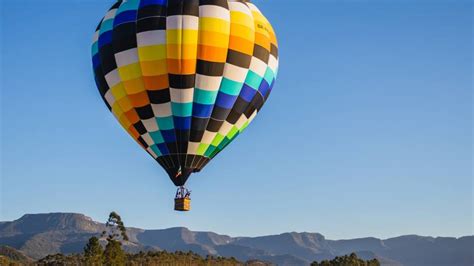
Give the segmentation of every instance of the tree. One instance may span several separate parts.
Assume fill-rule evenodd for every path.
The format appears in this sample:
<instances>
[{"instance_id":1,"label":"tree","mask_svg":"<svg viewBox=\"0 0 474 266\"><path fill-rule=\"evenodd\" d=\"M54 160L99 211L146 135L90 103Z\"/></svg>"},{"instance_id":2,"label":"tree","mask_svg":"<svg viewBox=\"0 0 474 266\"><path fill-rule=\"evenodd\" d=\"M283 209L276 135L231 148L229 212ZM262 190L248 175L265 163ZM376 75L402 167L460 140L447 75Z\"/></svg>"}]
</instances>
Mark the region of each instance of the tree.
<instances>
[{"instance_id":1,"label":"tree","mask_svg":"<svg viewBox=\"0 0 474 266\"><path fill-rule=\"evenodd\" d=\"M108 239L108 242L105 249L104 253L104 257L105 265L116 266L118 266L125 265L126 261L126 255L124 251L122 250L122 246L120 242L116 240L112 239Z\"/></svg>"},{"instance_id":2,"label":"tree","mask_svg":"<svg viewBox=\"0 0 474 266\"><path fill-rule=\"evenodd\" d=\"M84 255L85 261L87 265L102 265L103 261L103 254L104 252L102 247L99 242L99 239L96 237L91 237L86 245L84 249Z\"/></svg>"},{"instance_id":3,"label":"tree","mask_svg":"<svg viewBox=\"0 0 474 266\"><path fill-rule=\"evenodd\" d=\"M9 258L5 256L1 255L0 256L0 265L12 266L13 264L13 266L20 265L19 263L17 264L12 260Z\"/></svg>"},{"instance_id":4,"label":"tree","mask_svg":"<svg viewBox=\"0 0 474 266\"><path fill-rule=\"evenodd\" d=\"M108 219L106 223L106 227L108 230L108 234L107 239L111 239L116 240L120 239L120 238L125 241L128 241L128 237L126 233L126 228L123 223L120 216L115 212L111 212ZM107 230L102 233L103 236L107 234Z\"/></svg>"},{"instance_id":5,"label":"tree","mask_svg":"<svg viewBox=\"0 0 474 266\"><path fill-rule=\"evenodd\" d=\"M65 265L82 265L83 261L81 255L75 254L70 255L66 255L58 253L59 254L49 255L37 261L34 265L50 266Z\"/></svg>"},{"instance_id":6,"label":"tree","mask_svg":"<svg viewBox=\"0 0 474 266\"><path fill-rule=\"evenodd\" d=\"M324 260L319 263L315 261L310 265L312 266L380 266L380 262L376 259L368 260L366 261L359 258L357 256L355 253L351 253L350 255L346 255L341 257L337 256L332 260Z\"/></svg>"},{"instance_id":7,"label":"tree","mask_svg":"<svg viewBox=\"0 0 474 266\"><path fill-rule=\"evenodd\" d=\"M200 255L190 251L185 252L181 251L177 251L172 253L165 251L155 251L141 252L133 254L124 254L121 248L120 242L116 240L111 240L107 245L104 252L105 260L100 264L92 264L88 262L84 255L75 254L67 255L61 254L49 255L38 261L30 263L19 262L14 264L7 264L13 262L8 258L0 256L0 265L10 266L31 265L51 266L70 265L74 265L99 266L103 265L110 266L123 266L127 265L134 266L140 265L159 266L181 265L206 266L267 266L274 265L268 263L256 260L252 260L245 263L239 261L234 258L216 257L209 255L205 258L201 257ZM96 246L95 243L89 246ZM96 243L94 239L92 242Z\"/></svg>"},{"instance_id":8,"label":"tree","mask_svg":"<svg viewBox=\"0 0 474 266\"><path fill-rule=\"evenodd\" d=\"M106 265L116 266L117 265L125 265L126 259L126 254L122 249L122 245L121 241L128 241L128 237L126 233L126 228L123 223L120 216L115 212L111 212L108 219L106 223L106 230L102 234L104 237L107 233L107 244L104 253L104 261Z\"/></svg>"}]
</instances>

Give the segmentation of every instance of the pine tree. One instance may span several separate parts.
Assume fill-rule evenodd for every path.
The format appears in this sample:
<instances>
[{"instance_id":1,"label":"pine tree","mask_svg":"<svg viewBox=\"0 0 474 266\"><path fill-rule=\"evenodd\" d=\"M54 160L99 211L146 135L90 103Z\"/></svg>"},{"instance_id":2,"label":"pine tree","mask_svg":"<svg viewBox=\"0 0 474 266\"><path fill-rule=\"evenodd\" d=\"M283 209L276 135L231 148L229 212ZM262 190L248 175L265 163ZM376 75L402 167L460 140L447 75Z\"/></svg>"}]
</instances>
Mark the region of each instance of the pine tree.
<instances>
[{"instance_id":1,"label":"pine tree","mask_svg":"<svg viewBox=\"0 0 474 266\"><path fill-rule=\"evenodd\" d=\"M103 249L99 242L99 239L96 237L91 237L86 245L84 249L84 255L85 261L87 265L102 265L103 261Z\"/></svg>"},{"instance_id":2,"label":"pine tree","mask_svg":"<svg viewBox=\"0 0 474 266\"><path fill-rule=\"evenodd\" d=\"M126 255L124 251L122 250L122 246L120 242L116 240L110 239L109 239L104 252L104 257L105 265L112 266L120 266L125 265L126 261Z\"/></svg>"}]
</instances>

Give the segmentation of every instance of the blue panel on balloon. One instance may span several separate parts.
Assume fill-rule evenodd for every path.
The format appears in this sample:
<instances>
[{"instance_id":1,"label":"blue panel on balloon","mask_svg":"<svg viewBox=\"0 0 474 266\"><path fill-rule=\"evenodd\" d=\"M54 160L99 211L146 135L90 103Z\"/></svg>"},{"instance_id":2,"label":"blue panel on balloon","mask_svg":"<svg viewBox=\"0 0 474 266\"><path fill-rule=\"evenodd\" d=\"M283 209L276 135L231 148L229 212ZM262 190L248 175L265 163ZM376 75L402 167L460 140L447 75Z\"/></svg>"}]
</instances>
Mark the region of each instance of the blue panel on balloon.
<instances>
[{"instance_id":1,"label":"blue panel on balloon","mask_svg":"<svg viewBox=\"0 0 474 266\"><path fill-rule=\"evenodd\" d=\"M227 109L231 109L233 106L236 100L237 96L233 96L222 92L219 92L217 97L216 104L218 106Z\"/></svg>"},{"instance_id":2,"label":"blue panel on balloon","mask_svg":"<svg viewBox=\"0 0 474 266\"><path fill-rule=\"evenodd\" d=\"M151 5L157 5L166 6L166 2L168 1L164 0L141 0L140 3L140 7L143 7Z\"/></svg>"},{"instance_id":3,"label":"blue panel on balloon","mask_svg":"<svg viewBox=\"0 0 474 266\"><path fill-rule=\"evenodd\" d=\"M112 42L112 31L108 31L103 33L99 36L99 47L101 47L108 44Z\"/></svg>"},{"instance_id":4,"label":"blue panel on balloon","mask_svg":"<svg viewBox=\"0 0 474 266\"><path fill-rule=\"evenodd\" d=\"M261 83L259 88L259 92L264 96L269 92L270 88L270 87L266 80L264 78Z\"/></svg>"},{"instance_id":5,"label":"blue panel on balloon","mask_svg":"<svg viewBox=\"0 0 474 266\"><path fill-rule=\"evenodd\" d=\"M175 116L173 117L174 123L174 125L176 129L183 130L189 130L191 127L191 117L185 117Z\"/></svg>"},{"instance_id":6,"label":"blue panel on balloon","mask_svg":"<svg viewBox=\"0 0 474 266\"><path fill-rule=\"evenodd\" d=\"M93 57L93 68L96 69L99 65L100 67L100 59L99 54L95 54Z\"/></svg>"},{"instance_id":7,"label":"blue panel on balloon","mask_svg":"<svg viewBox=\"0 0 474 266\"><path fill-rule=\"evenodd\" d=\"M114 27L117 25L129 22L135 22L137 17L137 11L135 10L130 10L118 14L115 18L114 21Z\"/></svg>"},{"instance_id":8,"label":"blue panel on balloon","mask_svg":"<svg viewBox=\"0 0 474 266\"><path fill-rule=\"evenodd\" d=\"M159 143L161 144L156 144L156 147L157 145L159 149L162 154L165 155L169 154L169 151L167 145L164 143Z\"/></svg>"},{"instance_id":9,"label":"blue panel on balloon","mask_svg":"<svg viewBox=\"0 0 474 266\"><path fill-rule=\"evenodd\" d=\"M174 128L173 130L160 130L161 133L165 142L167 143L176 142L175 132Z\"/></svg>"},{"instance_id":10,"label":"blue panel on balloon","mask_svg":"<svg viewBox=\"0 0 474 266\"><path fill-rule=\"evenodd\" d=\"M213 105L208 105L204 104L194 103L193 108L193 116L203 118L209 118L211 115L213 109Z\"/></svg>"},{"instance_id":11,"label":"blue panel on balloon","mask_svg":"<svg viewBox=\"0 0 474 266\"><path fill-rule=\"evenodd\" d=\"M242 98L247 102L251 102L256 93L256 91L252 88L246 84L245 83L240 93L240 97Z\"/></svg>"}]
</instances>

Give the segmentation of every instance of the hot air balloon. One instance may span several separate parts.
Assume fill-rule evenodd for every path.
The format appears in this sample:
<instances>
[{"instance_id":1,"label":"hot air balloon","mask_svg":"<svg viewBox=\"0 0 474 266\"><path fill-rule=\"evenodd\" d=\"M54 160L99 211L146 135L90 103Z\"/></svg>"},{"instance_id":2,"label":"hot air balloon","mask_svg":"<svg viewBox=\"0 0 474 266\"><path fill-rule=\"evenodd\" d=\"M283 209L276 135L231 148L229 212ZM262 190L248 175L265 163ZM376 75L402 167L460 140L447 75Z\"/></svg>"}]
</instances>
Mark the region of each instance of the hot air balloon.
<instances>
[{"instance_id":1,"label":"hot air balloon","mask_svg":"<svg viewBox=\"0 0 474 266\"><path fill-rule=\"evenodd\" d=\"M278 68L278 48L276 36L271 25L254 4L244 0L129 0L116 2L100 21L93 38L92 57L95 80L101 96L107 106L130 136L162 166L178 189L175 200L175 210L186 211L190 209L189 192L184 186L190 175L201 170L245 129L261 109L269 96L274 84Z\"/></svg>"}]
</instances>

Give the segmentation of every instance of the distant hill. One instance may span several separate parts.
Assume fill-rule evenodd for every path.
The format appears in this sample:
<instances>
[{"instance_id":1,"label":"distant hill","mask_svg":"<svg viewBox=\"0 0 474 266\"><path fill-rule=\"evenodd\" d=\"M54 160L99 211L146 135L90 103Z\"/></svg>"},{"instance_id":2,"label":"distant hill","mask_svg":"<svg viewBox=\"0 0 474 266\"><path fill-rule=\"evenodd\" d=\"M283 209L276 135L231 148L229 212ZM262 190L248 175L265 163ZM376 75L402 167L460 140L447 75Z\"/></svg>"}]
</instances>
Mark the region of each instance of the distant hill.
<instances>
[{"instance_id":1,"label":"distant hill","mask_svg":"<svg viewBox=\"0 0 474 266\"><path fill-rule=\"evenodd\" d=\"M32 262L33 260L24 254L23 253L23 252L17 250L11 247L7 246L0 246L0 257L4 257L10 261L15 262ZM1 266L1 262L0 264Z\"/></svg>"},{"instance_id":2,"label":"distant hill","mask_svg":"<svg viewBox=\"0 0 474 266\"><path fill-rule=\"evenodd\" d=\"M393 238L383 240L375 238L365 238L346 240L327 240L323 235L316 233L298 233L294 232L275 235L256 237L232 237L211 232L199 232L191 231L186 228L179 227L159 230L147 230L135 228L127 228L130 241L124 243L124 248L129 252L166 250L171 251L192 251L203 256L210 254L215 256L234 257L241 261L247 261L253 259L272 262L278 265L306 265L315 260L331 259L335 257L355 252L362 258L367 259L377 258L383 265L428 266L444 266L448 265L465 266L474 266L473 252L474 248L474 236L468 236L460 238L437 238L412 235ZM97 222L82 214L66 213L51 213L49 214L29 214L10 222L0 222L0 246L10 246L20 251L25 255L34 259L39 259L49 254L62 253L80 253L88 239L92 236L98 236L104 229L104 224Z\"/></svg>"}]
</instances>

